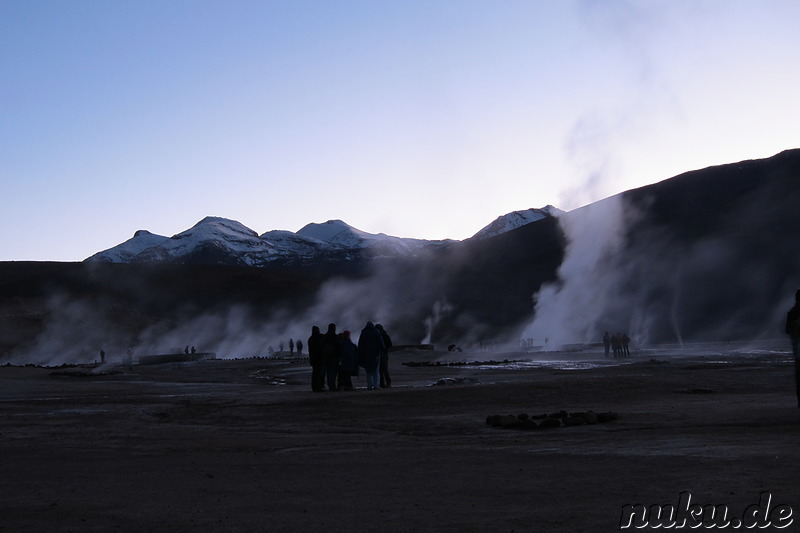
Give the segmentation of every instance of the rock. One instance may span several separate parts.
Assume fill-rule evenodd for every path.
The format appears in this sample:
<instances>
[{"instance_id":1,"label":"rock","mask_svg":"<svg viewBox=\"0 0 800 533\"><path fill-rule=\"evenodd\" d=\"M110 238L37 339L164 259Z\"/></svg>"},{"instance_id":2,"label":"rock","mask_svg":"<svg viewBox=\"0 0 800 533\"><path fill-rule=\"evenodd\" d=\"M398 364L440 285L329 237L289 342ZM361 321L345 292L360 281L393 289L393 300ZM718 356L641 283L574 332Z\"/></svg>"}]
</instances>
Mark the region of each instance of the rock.
<instances>
[{"instance_id":1,"label":"rock","mask_svg":"<svg viewBox=\"0 0 800 533\"><path fill-rule=\"evenodd\" d=\"M599 413L597 414L598 422L607 422L619 419L617 413L611 412L606 412L604 413Z\"/></svg>"},{"instance_id":2,"label":"rock","mask_svg":"<svg viewBox=\"0 0 800 533\"><path fill-rule=\"evenodd\" d=\"M612 421L618 419L618 414L613 412L596 413L592 411L568 413L564 410L548 414L543 414L531 416L524 412L517 415L491 415L486 417L486 424L495 427L509 428L530 430L539 428L541 429L554 428L563 426L568 427ZM540 420L539 424L534 420Z\"/></svg>"},{"instance_id":3,"label":"rock","mask_svg":"<svg viewBox=\"0 0 800 533\"><path fill-rule=\"evenodd\" d=\"M561 423L559 418L552 418L548 417L548 418L543 420L538 426L543 429L560 427Z\"/></svg>"},{"instance_id":4,"label":"rock","mask_svg":"<svg viewBox=\"0 0 800 533\"><path fill-rule=\"evenodd\" d=\"M500 416L498 420L500 427L506 428L510 428L517 427L520 421L515 416L511 415L503 415L505 416Z\"/></svg>"},{"instance_id":5,"label":"rock","mask_svg":"<svg viewBox=\"0 0 800 533\"><path fill-rule=\"evenodd\" d=\"M582 425L586 423L586 419L581 416L569 416L563 419L563 421L565 426L573 426Z\"/></svg>"}]
</instances>

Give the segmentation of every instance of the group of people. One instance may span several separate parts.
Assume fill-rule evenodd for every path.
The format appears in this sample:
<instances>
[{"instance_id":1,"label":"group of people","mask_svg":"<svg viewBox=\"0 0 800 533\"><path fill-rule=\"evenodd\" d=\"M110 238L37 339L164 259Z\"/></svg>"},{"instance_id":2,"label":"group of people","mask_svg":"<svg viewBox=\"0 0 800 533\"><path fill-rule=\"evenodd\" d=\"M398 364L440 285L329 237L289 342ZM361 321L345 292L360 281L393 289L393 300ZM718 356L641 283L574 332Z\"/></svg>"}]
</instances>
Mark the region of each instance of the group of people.
<instances>
[{"instance_id":1,"label":"group of people","mask_svg":"<svg viewBox=\"0 0 800 533\"><path fill-rule=\"evenodd\" d=\"M603 337L605 356L608 357L613 349L613 357L629 357L630 355L629 344L631 339L624 333L616 333L612 335L607 330Z\"/></svg>"},{"instance_id":2,"label":"group of people","mask_svg":"<svg viewBox=\"0 0 800 533\"><path fill-rule=\"evenodd\" d=\"M335 323L329 324L327 331L323 334L318 326L313 326L311 335L306 344L312 369L311 378L311 387L314 392L353 390L352 376L359 376L359 368L365 371L368 391L392 386L389 371L388 351L392 344L391 339L381 324L375 324L369 320L361 331L357 345L351 338L351 332L347 330L337 334Z\"/></svg>"}]
</instances>

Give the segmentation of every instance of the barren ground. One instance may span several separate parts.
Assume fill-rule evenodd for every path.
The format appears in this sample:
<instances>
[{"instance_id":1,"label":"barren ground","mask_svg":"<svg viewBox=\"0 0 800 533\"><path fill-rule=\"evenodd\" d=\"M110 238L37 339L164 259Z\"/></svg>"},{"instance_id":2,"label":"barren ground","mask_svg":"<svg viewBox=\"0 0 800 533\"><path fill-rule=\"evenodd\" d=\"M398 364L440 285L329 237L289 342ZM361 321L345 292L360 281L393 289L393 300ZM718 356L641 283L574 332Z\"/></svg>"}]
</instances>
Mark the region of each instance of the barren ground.
<instances>
[{"instance_id":1,"label":"barren ground","mask_svg":"<svg viewBox=\"0 0 800 533\"><path fill-rule=\"evenodd\" d=\"M680 492L691 491L693 503L726 505L735 519L766 490L774 501L799 510L800 415L794 390L794 369L789 354L748 354L727 365L699 355L676 358L657 353L634 356L620 366L578 369L459 366L405 366L402 362L425 360L431 353L408 351L392 354L393 388L367 392L363 375L353 380L359 389L351 392L311 393L306 361L258 359L98 368L91 375L86 368L0 367L0 531L18 532L379 531L618 531L623 504L678 504ZM616 411L619 420L600 424L525 431L487 426L487 415L561 411ZM480 354L477 359L527 359L529 354ZM454 378L452 385L431 385L443 378ZM440 359L458 361L458 356L438 353ZM598 354L574 356L588 362ZM800 515L787 530L800 525Z\"/></svg>"}]
</instances>

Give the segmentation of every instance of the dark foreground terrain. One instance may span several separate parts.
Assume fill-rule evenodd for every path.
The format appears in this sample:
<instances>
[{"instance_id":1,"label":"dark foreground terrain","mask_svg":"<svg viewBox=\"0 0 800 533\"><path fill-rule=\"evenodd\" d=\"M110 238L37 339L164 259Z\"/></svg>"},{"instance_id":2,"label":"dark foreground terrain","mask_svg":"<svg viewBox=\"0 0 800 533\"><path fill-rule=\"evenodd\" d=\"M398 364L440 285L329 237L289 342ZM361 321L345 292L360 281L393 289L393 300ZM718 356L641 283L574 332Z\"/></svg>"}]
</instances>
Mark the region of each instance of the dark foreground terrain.
<instances>
[{"instance_id":1,"label":"dark foreground terrain","mask_svg":"<svg viewBox=\"0 0 800 533\"><path fill-rule=\"evenodd\" d=\"M312 394L305 361L256 359L96 368L0 367L0 532L272 531L618 531L624 504L679 504L680 493L690 490L693 504L727 506L729 519L737 519L767 491L773 507L781 504L800 511L797 466L800 461L800 414L794 393L793 368L789 354L740 353L728 363L700 355L673 357L667 353L636 354L624 364L563 370L552 367L400 365L429 356L409 350L393 354L394 388L367 392L363 376L356 379L357 391ZM617 421L544 430L503 429L485 424L490 414L550 413L561 410L618 413ZM589 363L598 354L564 355ZM529 354L502 354L500 358L527 359Z\"/></svg>"}]
</instances>

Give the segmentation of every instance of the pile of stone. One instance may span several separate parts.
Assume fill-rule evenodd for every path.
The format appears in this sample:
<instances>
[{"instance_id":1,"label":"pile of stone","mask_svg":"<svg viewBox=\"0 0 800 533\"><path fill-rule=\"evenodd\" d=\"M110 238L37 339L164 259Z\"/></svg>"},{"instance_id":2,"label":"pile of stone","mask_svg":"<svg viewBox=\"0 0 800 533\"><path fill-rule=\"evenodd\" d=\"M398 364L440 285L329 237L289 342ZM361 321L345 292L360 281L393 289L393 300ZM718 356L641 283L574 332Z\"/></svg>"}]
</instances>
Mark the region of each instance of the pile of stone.
<instances>
[{"instance_id":1,"label":"pile of stone","mask_svg":"<svg viewBox=\"0 0 800 533\"><path fill-rule=\"evenodd\" d=\"M511 360L505 359L502 361L491 360L481 361L452 361L448 362L436 361L429 361L413 362L415 361L402 362L402 365L410 367L446 367L469 366L497 366L507 364L521 363L523 360Z\"/></svg>"},{"instance_id":2,"label":"pile of stone","mask_svg":"<svg viewBox=\"0 0 800 533\"><path fill-rule=\"evenodd\" d=\"M558 412L529 416L526 412L518 415L491 415L486 418L486 425L507 429L544 429L602 423L618 419L617 413L611 412L604 412L596 413L591 410L584 412L577 412L569 413L564 410Z\"/></svg>"}]
</instances>

